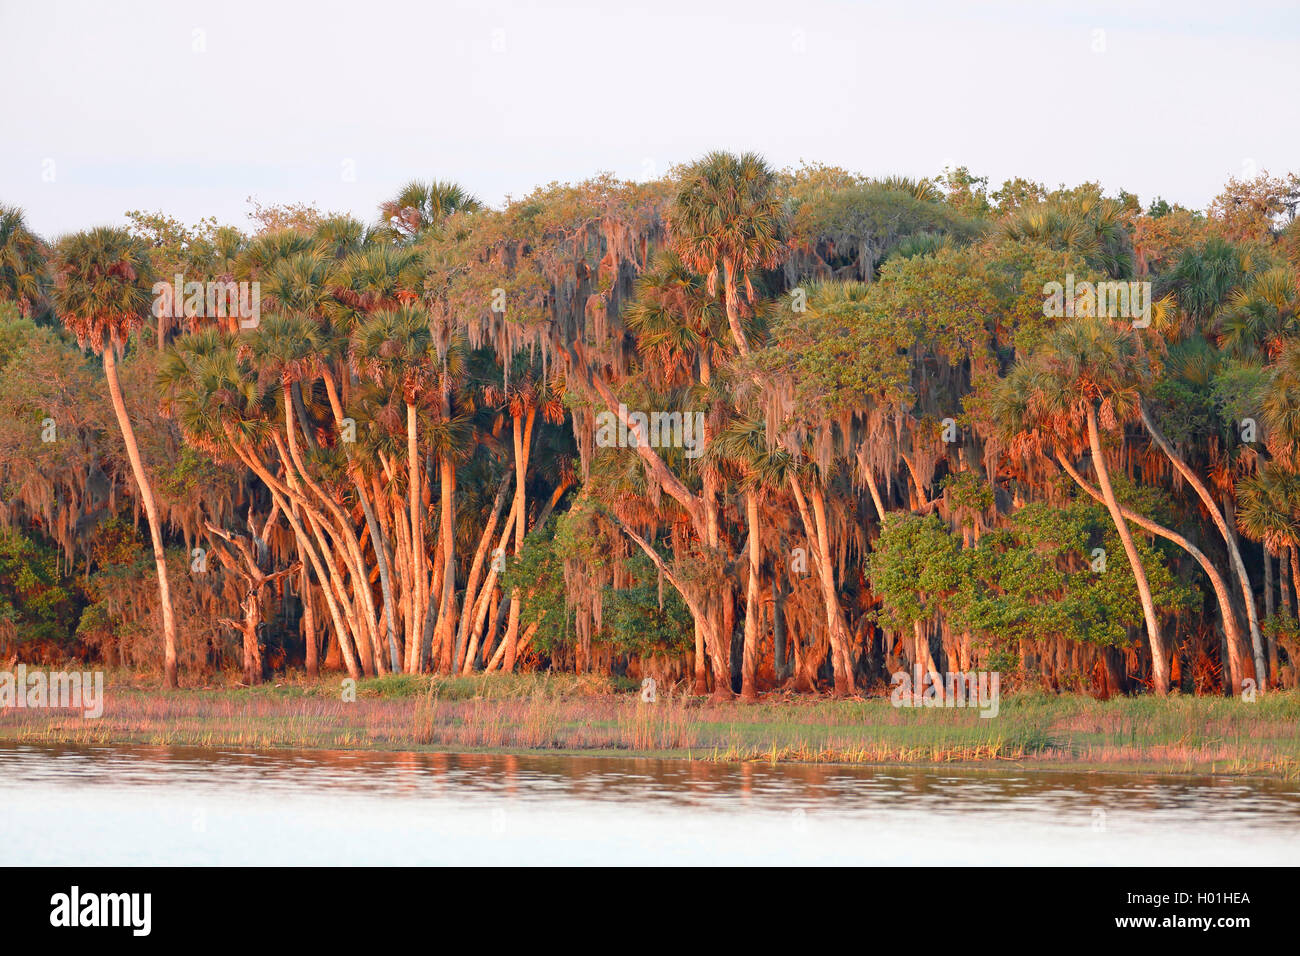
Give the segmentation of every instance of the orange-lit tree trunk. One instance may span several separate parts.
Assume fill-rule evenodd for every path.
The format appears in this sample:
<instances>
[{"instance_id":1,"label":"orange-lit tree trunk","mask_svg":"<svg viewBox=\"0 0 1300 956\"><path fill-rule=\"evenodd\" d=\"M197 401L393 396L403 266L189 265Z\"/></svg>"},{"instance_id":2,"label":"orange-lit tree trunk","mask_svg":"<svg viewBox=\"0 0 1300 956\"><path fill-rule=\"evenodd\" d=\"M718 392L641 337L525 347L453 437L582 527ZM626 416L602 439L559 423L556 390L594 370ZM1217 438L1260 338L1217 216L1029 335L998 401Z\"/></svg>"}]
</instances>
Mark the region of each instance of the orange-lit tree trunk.
<instances>
[{"instance_id":1,"label":"orange-lit tree trunk","mask_svg":"<svg viewBox=\"0 0 1300 956\"><path fill-rule=\"evenodd\" d=\"M178 687L175 619L166 567L166 559L157 504L146 474L133 428L128 416L117 373L114 345L109 341L102 351L103 365L112 403L149 526L158 582L164 642L164 682L169 689Z\"/></svg>"}]
</instances>

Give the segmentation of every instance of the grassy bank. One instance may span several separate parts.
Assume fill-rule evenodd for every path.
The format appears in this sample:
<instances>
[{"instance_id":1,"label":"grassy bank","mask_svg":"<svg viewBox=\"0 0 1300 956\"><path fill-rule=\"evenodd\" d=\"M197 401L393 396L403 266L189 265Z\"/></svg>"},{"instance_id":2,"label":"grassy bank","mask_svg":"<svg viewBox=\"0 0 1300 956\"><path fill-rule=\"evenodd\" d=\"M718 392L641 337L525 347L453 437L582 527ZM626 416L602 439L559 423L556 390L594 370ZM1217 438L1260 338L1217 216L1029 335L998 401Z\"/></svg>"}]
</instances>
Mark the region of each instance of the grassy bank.
<instances>
[{"instance_id":1,"label":"grassy bank","mask_svg":"<svg viewBox=\"0 0 1300 956\"><path fill-rule=\"evenodd\" d=\"M1187 773L1258 774L1300 781L1300 692L1273 693L1252 702L1211 697L1131 698L1102 701L1076 695L1005 694L997 717L983 720L976 709L893 708L886 697L845 700L771 695L758 705L718 704L680 694L661 695L655 704L643 703L634 690L607 679L552 675L499 675L465 678L392 677L358 682L355 701L344 701L339 678L311 682L300 678L254 688L220 685L167 692L133 674L108 674L103 717L90 719L68 710L12 709L0 710L0 741L11 743L138 744L178 746L409 751L536 752L679 757L694 759L924 764L958 762Z\"/></svg>"}]
</instances>

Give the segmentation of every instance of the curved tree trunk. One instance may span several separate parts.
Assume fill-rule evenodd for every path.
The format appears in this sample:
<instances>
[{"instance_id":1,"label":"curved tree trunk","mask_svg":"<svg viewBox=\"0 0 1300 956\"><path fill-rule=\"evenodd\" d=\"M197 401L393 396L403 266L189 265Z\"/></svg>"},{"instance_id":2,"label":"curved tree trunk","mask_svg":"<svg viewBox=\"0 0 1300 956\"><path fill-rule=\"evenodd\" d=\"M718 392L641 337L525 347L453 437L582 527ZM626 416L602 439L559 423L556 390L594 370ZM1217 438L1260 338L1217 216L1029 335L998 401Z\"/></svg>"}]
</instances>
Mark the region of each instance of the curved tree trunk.
<instances>
[{"instance_id":1,"label":"curved tree trunk","mask_svg":"<svg viewBox=\"0 0 1300 956\"><path fill-rule=\"evenodd\" d=\"M372 502L354 458L351 446L344 442L348 461L348 473L357 492L379 570L387 644L391 672L400 673L402 665L396 637L396 607L392 582L392 570L389 558L389 544L381 528ZM342 431L344 418L342 404L332 376L327 372L323 378L337 427ZM377 659L382 653L376 648Z\"/></svg>"},{"instance_id":2,"label":"curved tree trunk","mask_svg":"<svg viewBox=\"0 0 1300 956\"><path fill-rule=\"evenodd\" d=\"M1157 694L1164 696L1169 690L1169 662L1164 649L1150 586L1133 538L1112 487L1100 440L1095 406L1089 404L1087 411L1087 423L1089 443L1103 498L1122 543L1136 582L1143 610L1152 658L1154 688Z\"/></svg>"},{"instance_id":3,"label":"curved tree trunk","mask_svg":"<svg viewBox=\"0 0 1300 956\"><path fill-rule=\"evenodd\" d=\"M1142 401L1140 405L1141 418L1146 429L1178 471L1194 489L1224 540L1236 574L1248 617L1253 655L1259 690L1263 692L1267 684L1268 669L1252 586L1241 555L1236 536L1232 534L1217 503L1199 477L1176 452L1155 423L1146 402Z\"/></svg>"},{"instance_id":4,"label":"curved tree trunk","mask_svg":"<svg viewBox=\"0 0 1300 956\"><path fill-rule=\"evenodd\" d=\"M494 557L487 578L479 592L478 604L473 615L474 619L471 625L470 638L461 672L467 674L471 673L477 656L488 612L496 587L500 564ZM517 511L513 506L502 528L494 555L498 554L503 555L517 517ZM496 627L494 618L492 630L487 633L489 644Z\"/></svg>"},{"instance_id":5,"label":"curved tree trunk","mask_svg":"<svg viewBox=\"0 0 1300 956\"><path fill-rule=\"evenodd\" d=\"M1130 509L1120 506L1123 516L1148 531L1165 538L1178 545L1196 560L1211 582L1224 624L1229 651L1228 671L1229 693L1241 691L1244 674L1240 652L1245 645L1239 622L1233 608L1228 585L1218 570L1205 554L1193 545L1189 539ZM1058 452L1057 460L1071 477L1081 488L1098 502L1105 503L1102 493L1091 486L1065 457Z\"/></svg>"},{"instance_id":6,"label":"curved tree trunk","mask_svg":"<svg viewBox=\"0 0 1300 956\"><path fill-rule=\"evenodd\" d=\"M178 687L175 619L165 561L165 553L156 501L146 475L133 428L127 414L117 373L114 348L110 341L102 351L103 365L111 399L149 525L158 582L164 641L164 682L169 689Z\"/></svg>"},{"instance_id":7,"label":"curved tree trunk","mask_svg":"<svg viewBox=\"0 0 1300 956\"><path fill-rule=\"evenodd\" d=\"M813 514L810 518L807 500L797 476L791 471L789 480L814 556L821 584L831 651L835 696L851 696L856 690L853 672L854 668L847 625L835 586L833 566L829 549L824 493L814 480L810 492Z\"/></svg>"},{"instance_id":8,"label":"curved tree trunk","mask_svg":"<svg viewBox=\"0 0 1300 956\"><path fill-rule=\"evenodd\" d=\"M344 662L350 677L357 680L362 674L350 642L350 633L344 621L345 613L338 596L331 585L335 571L329 556L318 551L299 518L297 506L288 498L290 490L278 482L253 451L245 446L228 425L224 433L241 460L261 479L280 506L293 531L300 551L311 563L321 587ZM312 520L308 510L308 519Z\"/></svg>"},{"instance_id":9,"label":"curved tree trunk","mask_svg":"<svg viewBox=\"0 0 1300 956\"><path fill-rule=\"evenodd\" d=\"M361 547L355 533L350 515L346 513L330 493L321 487L312 477L298 447L290 389L286 386L284 390L286 421L287 456L277 436L275 441L285 465L291 491L296 490L291 466L296 468L302 481L324 506L334 519L332 535L341 545L343 563L348 569L353 581L353 590L361 605L358 613L353 616L363 618L354 621L358 640L358 650L363 674L381 673L383 669L382 651L376 626L376 615L371 588Z\"/></svg>"},{"instance_id":10,"label":"curved tree trunk","mask_svg":"<svg viewBox=\"0 0 1300 956\"><path fill-rule=\"evenodd\" d=\"M479 586L482 579L482 569L509 490L511 477L508 472L499 487L489 520L482 533L472 561L463 598L456 636L452 666L452 672L458 672L464 667L469 628L478 604Z\"/></svg>"}]
</instances>

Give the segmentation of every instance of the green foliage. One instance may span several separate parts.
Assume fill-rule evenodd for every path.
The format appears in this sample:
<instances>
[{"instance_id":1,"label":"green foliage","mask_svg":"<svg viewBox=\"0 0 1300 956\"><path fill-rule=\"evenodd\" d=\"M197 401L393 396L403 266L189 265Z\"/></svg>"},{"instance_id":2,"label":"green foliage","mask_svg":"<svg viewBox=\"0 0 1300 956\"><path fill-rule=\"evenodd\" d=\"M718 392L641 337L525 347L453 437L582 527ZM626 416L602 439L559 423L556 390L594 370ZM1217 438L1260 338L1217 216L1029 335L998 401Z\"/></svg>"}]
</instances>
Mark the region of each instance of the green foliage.
<instances>
[{"instance_id":1,"label":"green foliage","mask_svg":"<svg viewBox=\"0 0 1300 956\"><path fill-rule=\"evenodd\" d=\"M666 582L660 582L649 559L639 553L629 562L628 571L634 581L639 582L627 588L606 587L603 594L603 615L604 633L615 647L633 653L644 655L663 652L676 653L687 649L693 642L692 620L688 609L678 593Z\"/></svg>"},{"instance_id":2,"label":"green foliage","mask_svg":"<svg viewBox=\"0 0 1300 956\"><path fill-rule=\"evenodd\" d=\"M593 574L613 561L594 511L577 508L527 537L520 558L510 560L502 580L503 593L517 586L527 594L521 614L521 626L539 625L531 646L550 651L574 641L564 574L565 560L580 562ZM594 642L603 641L626 653L643 654L683 651L693 639L692 619L682 598L666 581L661 589L656 570L646 555L638 552L623 560L630 583L626 588L603 587L601 594L601 628L591 636Z\"/></svg>"},{"instance_id":3,"label":"green foliage","mask_svg":"<svg viewBox=\"0 0 1300 956\"><path fill-rule=\"evenodd\" d=\"M571 531L559 532L567 523L563 518L548 522L545 528L535 530L525 538L523 550L518 556L509 558L501 578L502 594L508 594L518 586L525 596L520 615L521 630L535 623L538 628L531 645L543 651L549 651L566 643L572 636L569 631L564 574L564 555L574 553L565 546L576 537Z\"/></svg>"},{"instance_id":4,"label":"green foliage","mask_svg":"<svg viewBox=\"0 0 1300 956\"><path fill-rule=\"evenodd\" d=\"M1126 564L1121 543L1102 506L1076 500L1063 508L1036 502L1015 513L1008 527L986 533L975 546L965 549L936 515L895 514L887 516L867 567L873 590L881 598L880 623L891 630L902 630L937 614L948 614L953 625L997 646L1020 640L1034 641L1054 637L1104 646L1123 646L1129 642L1129 629L1141 625L1143 618L1135 582ZM1140 557L1149 577L1156 607L1165 614L1190 608L1195 603L1195 591L1175 578L1168 566L1166 552L1139 542ZM1104 549L1104 566L1100 564L1096 548Z\"/></svg>"},{"instance_id":5,"label":"green foliage","mask_svg":"<svg viewBox=\"0 0 1300 956\"><path fill-rule=\"evenodd\" d=\"M80 612L80 600L74 585L65 577L66 567L59 559L56 549L15 530L0 528L0 642L31 646L45 644L66 650L72 645L71 636Z\"/></svg>"},{"instance_id":6,"label":"green foliage","mask_svg":"<svg viewBox=\"0 0 1300 956\"><path fill-rule=\"evenodd\" d=\"M875 549L868 559L868 575L873 590L882 602L878 617L883 626L893 630L905 630L915 622L928 619L941 609L958 587L961 568L960 543L936 515L921 516L913 514L895 513L885 516Z\"/></svg>"}]
</instances>

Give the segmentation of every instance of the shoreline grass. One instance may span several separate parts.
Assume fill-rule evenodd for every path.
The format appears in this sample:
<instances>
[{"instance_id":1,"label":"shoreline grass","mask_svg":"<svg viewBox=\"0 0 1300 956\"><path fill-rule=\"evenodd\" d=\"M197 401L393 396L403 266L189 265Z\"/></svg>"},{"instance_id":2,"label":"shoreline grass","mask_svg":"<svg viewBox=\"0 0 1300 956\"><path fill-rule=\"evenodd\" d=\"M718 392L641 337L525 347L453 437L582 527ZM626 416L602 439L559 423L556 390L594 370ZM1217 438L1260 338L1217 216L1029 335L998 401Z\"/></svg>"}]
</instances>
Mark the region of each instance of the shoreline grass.
<instances>
[{"instance_id":1,"label":"shoreline grass","mask_svg":"<svg viewBox=\"0 0 1300 956\"><path fill-rule=\"evenodd\" d=\"M441 677L399 675L356 682L356 701L344 701L342 680L331 675L312 682L300 675L250 688L217 679L207 686L166 692L149 679L121 671L106 674L104 715L94 720L68 709L0 709L0 743L413 752L518 753L672 758L717 762L816 763L820 764L1012 766L1030 769L1108 770L1169 774L1248 775L1300 781L1300 691L1273 692L1252 702L1215 697L1123 698L1101 701L1085 696L1023 692L1003 694L998 717L982 719L977 709L893 708L885 696L845 699L772 694L756 704L716 703L675 691L646 704L628 684L604 677L542 674Z\"/></svg>"}]
</instances>

